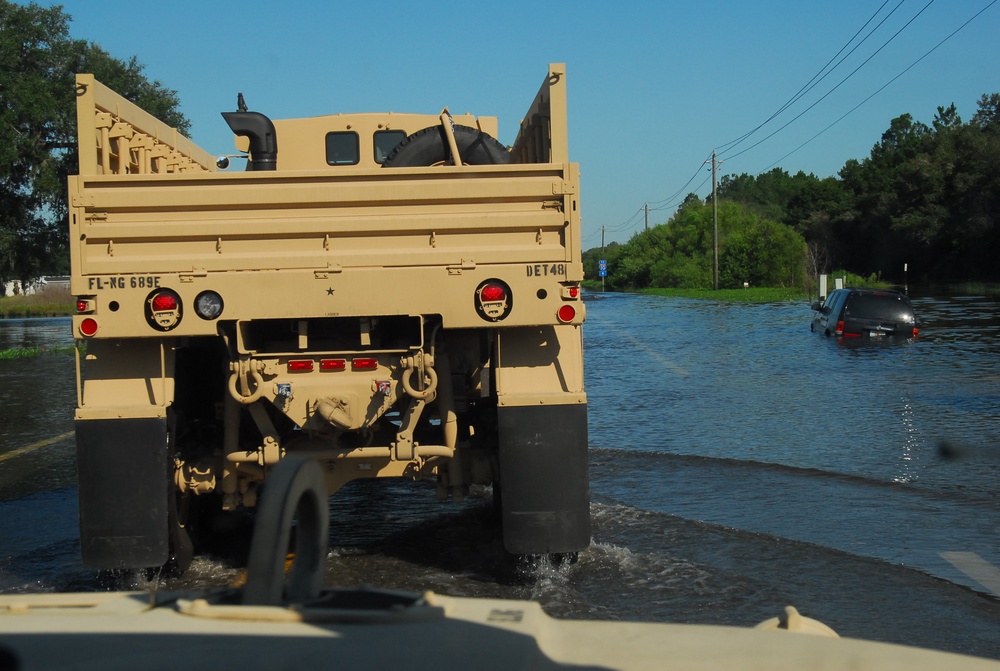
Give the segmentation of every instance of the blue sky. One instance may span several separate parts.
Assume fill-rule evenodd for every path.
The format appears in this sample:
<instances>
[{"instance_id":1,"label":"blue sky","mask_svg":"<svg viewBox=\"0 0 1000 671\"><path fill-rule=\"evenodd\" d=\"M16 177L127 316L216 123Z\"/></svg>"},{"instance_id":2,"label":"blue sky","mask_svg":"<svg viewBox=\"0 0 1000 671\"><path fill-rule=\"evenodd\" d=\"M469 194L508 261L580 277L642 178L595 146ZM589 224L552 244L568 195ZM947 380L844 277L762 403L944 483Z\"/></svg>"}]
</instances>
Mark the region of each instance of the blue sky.
<instances>
[{"instance_id":1,"label":"blue sky","mask_svg":"<svg viewBox=\"0 0 1000 671\"><path fill-rule=\"evenodd\" d=\"M567 63L571 159L581 164L584 249L614 240L623 242L644 226L644 203L650 204L649 226L666 221L687 193L710 194L709 158L714 148L720 149L719 175L762 172L775 167L824 177L836 175L847 159L867 157L893 118L905 112L930 125L938 107L955 103L963 121L974 115L981 95L1000 91L1000 3L995 0L729 0L693 2L556 2L511 0L501 3L320 1L238 2L175 0L169 3L115 0L64 0L72 36L97 43L118 58L138 57L148 76L177 91L196 142L212 154L232 153L232 137L219 112L234 109L237 92L243 92L250 108L277 119L343 112L384 111L438 113L441 109L500 117L500 141L511 144L519 121L552 62ZM830 72L784 111L765 123L820 73ZM741 144L722 148L763 124ZM981 15L937 47L981 10Z\"/></svg>"}]
</instances>

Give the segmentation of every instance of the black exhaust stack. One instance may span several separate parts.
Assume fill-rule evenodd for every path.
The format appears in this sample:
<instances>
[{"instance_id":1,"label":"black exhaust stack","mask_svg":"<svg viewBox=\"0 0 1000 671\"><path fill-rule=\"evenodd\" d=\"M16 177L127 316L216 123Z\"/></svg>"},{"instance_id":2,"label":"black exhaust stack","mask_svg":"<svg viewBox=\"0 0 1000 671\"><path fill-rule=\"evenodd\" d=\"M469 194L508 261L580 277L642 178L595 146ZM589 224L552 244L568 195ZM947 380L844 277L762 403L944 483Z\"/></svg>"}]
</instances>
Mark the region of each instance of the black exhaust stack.
<instances>
[{"instance_id":1,"label":"black exhaust stack","mask_svg":"<svg viewBox=\"0 0 1000 671\"><path fill-rule=\"evenodd\" d=\"M238 96L238 112L223 112L222 115L234 134L248 137L250 142L250 158L247 169L251 171L276 171L277 151L276 129L270 119L261 113L248 111L241 92Z\"/></svg>"}]
</instances>

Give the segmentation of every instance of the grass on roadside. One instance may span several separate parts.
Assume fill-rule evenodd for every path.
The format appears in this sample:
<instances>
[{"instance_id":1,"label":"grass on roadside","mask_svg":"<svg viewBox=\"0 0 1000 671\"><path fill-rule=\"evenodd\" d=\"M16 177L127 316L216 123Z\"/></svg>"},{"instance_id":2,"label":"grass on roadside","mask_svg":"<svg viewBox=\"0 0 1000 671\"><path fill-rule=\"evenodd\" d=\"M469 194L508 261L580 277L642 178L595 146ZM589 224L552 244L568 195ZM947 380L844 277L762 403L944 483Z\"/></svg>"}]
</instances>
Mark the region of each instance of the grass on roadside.
<instances>
[{"instance_id":1,"label":"grass on roadside","mask_svg":"<svg viewBox=\"0 0 1000 671\"><path fill-rule=\"evenodd\" d=\"M13 348L0 350L0 360L19 359L36 357L41 354L43 350L38 347L24 347L22 348Z\"/></svg>"},{"instance_id":2,"label":"grass on roadside","mask_svg":"<svg viewBox=\"0 0 1000 671\"><path fill-rule=\"evenodd\" d=\"M68 289L61 289L49 287L36 294L0 297L0 318L29 318L67 316L73 314L74 300ZM25 346L0 349L0 360L26 359L54 353L62 354L74 352L73 346L59 346L51 347L26 344Z\"/></svg>"},{"instance_id":3,"label":"grass on roadside","mask_svg":"<svg viewBox=\"0 0 1000 671\"><path fill-rule=\"evenodd\" d=\"M67 288L55 288L49 287L35 294L0 297L0 318L20 318L43 317L68 316L74 313L74 298Z\"/></svg>"},{"instance_id":4,"label":"grass on roadside","mask_svg":"<svg viewBox=\"0 0 1000 671\"><path fill-rule=\"evenodd\" d=\"M8 360L32 358L47 354L62 354L71 353L75 350L73 346L57 346L51 347L29 346L4 349L0 349L0 360Z\"/></svg>"}]
</instances>

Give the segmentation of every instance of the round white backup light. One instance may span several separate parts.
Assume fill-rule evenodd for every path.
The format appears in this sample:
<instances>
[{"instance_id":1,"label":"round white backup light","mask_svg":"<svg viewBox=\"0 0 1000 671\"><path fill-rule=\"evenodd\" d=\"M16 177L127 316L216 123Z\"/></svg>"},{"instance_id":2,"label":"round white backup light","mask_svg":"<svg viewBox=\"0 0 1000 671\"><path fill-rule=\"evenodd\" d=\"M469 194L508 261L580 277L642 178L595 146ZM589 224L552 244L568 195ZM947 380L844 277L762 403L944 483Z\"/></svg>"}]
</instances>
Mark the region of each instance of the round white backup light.
<instances>
[{"instance_id":1,"label":"round white backup light","mask_svg":"<svg viewBox=\"0 0 1000 671\"><path fill-rule=\"evenodd\" d=\"M197 296L195 302L195 311L198 316L206 320L213 320L219 317L223 310L224 304L221 296L217 293L213 291L204 291Z\"/></svg>"}]
</instances>

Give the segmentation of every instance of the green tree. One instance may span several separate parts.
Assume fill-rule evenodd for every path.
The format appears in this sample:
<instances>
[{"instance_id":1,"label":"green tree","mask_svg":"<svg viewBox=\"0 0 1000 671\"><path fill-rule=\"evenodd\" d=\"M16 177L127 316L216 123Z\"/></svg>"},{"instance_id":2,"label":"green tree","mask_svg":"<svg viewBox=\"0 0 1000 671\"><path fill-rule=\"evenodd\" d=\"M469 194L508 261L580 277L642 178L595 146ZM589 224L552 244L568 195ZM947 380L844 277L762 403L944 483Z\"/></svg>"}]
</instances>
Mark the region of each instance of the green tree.
<instances>
[{"instance_id":1,"label":"green tree","mask_svg":"<svg viewBox=\"0 0 1000 671\"><path fill-rule=\"evenodd\" d=\"M850 159L841 171L840 176L849 192L853 194L853 206L842 217L837 226L837 250L834 263L851 269L863 275L885 273L890 276L902 274L902 265L907 254L901 245L899 236L892 234L892 223L899 213L914 205L912 198L915 193L905 187L905 180L912 178L913 166L910 162L925 154L934 132L925 125L914 121L910 114L904 114L892 120L880 140L872 149L870 156L860 161Z\"/></svg>"},{"instance_id":2,"label":"green tree","mask_svg":"<svg viewBox=\"0 0 1000 671\"><path fill-rule=\"evenodd\" d=\"M910 267L910 277L924 280L953 281L968 279L993 280L1000 278L1000 271L991 257L1000 240L997 218L1000 206L1000 94L982 96L978 110L970 123L964 125L954 104L938 108L931 127L914 121L908 114L895 118L867 160L849 160L839 175L853 197L853 206L835 218L836 264L862 274L883 273L890 279L900 279L904 263Z\"/></svg>"},{"instance_id":3,"label":"green tree","mask_svg":"<svg viewBox=\"0 0 1000 671\"><path fill-rule=\"evenodd\" d=\"M790 227L773 221L744 214L728 234L720 253L720 287L737 288L745 282L757 287L804 287L803 278L806 256L806 244L802 236Z\"/></svg>"},{"instance_id":4,"label":"green tree","mask_svg":"<svg viewBox=\"0 0 1000 671\"><path fill-rule=\"evenodd\" d=\"M1000 128L1000 92L988 95L983 95L978 104L979 109L973 117L971 124L983 130L987 130L991 127L996 128Z\"/></svg>"},{"instance_id":5,"label":"green tree","mask_svg":"<svg viewBox=\"0 0 1000 671\"><path fill-rule=\"evenodd\" d=\"M930 126L905 113L893 119L868 157L847 160L837 177L820 178L801 172L791 175L780 167L758 175L724 175L719 184L720 285L739 286L743 283L774 286L810 284L818 273L844 267L861 276L877 276L901 282L904 263L909 266L909 281L1000 281L1000 265L994 261L1000 242L1000 94L983 95L970 122L964 124L955 105L939 106ZM609 283L614 289L653 286L694 288L711 286L712 209L694 194L690 194L668 223L637 234L613 254L609 253Z\"/></svg>"},{"instance_id":6,"label":"green tree","mask_svg":"<svg viewBox=\"0 0 1000 671\"><path fill-rule=\"evenodd\" d=\"M625 289L650 287L691 288L708 288L712 286L713 244L713 207L693 200L684 204L669 222L636 234L609 259L609 281L612 288ZM726 200L718 206L720 249L720 287L735 288L748 281L755 286L803 286L803 272L807 247L801 235L788 226L762 217L747 206Z\"/></svg>"},{"instance_id":7,"label":"green tree","mask_svg":"<svg viewBox=\"0 0 1000 671\"><path fill-rule=\"evenodd\" d=\"M710 205L696 201L685 201L685 203L666 225L652 229L662 238L662 254L652 262L650 277L652 286L675 288L706 288L712 286L712 239L713 211ZM720 206L720 219L723 229L728 218L727 211L732 204L723 202Z\"/></svg>"},{"instance_id":8,"label":"green tree","mask_svg":"<svg viewBox=\"0 0 1000 671\"><path fill-rule=\"evenodd\" d=\"M143 68L134 57L125 62L111 56L96 45L69 37L69 17L60 6L46 7L0 0L0 95L0 279L27 279L42 273L63 273L68 270L66 179L77 167L74 75L88 71L126 97L186 134L191 126L179 111L176 93L142 76Z\"/></svg>"}]
</instances>

